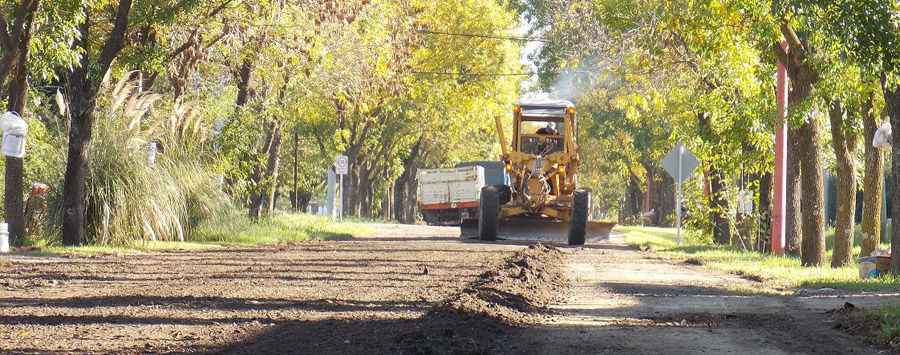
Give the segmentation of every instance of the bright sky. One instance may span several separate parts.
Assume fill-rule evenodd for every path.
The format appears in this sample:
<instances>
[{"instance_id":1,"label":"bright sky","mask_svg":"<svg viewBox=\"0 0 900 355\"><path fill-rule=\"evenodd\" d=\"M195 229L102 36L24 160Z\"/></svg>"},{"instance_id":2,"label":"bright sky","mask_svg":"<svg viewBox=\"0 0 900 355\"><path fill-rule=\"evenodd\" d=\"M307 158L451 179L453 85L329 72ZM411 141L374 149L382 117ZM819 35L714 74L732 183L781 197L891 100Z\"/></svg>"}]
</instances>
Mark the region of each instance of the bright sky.
<instances>
[{"instance_id":1,"label":"bright sky","mask_svg":"<svg viewBox=\"0 0 900 355\"><path fill-rule=\"evenodd\" d=\"M520 61L524 67L524 71L537 73L538 68L534 63L528 59L529 56L537 53L541 48L543 44L542 42L533 41L525 43L521 50L520 57ZM533 87L537 81L537 75L534 75L522 82L523 98L549 98L549 94L539 91L533 91ZM524 16L520 18L521 26L514 31L514 35L518 37L524 37L528 36L533 24L525 19ZM530 36L539 37L542 31L538 31L537 33L532 34Z\"/></svg>"}]
</instances>

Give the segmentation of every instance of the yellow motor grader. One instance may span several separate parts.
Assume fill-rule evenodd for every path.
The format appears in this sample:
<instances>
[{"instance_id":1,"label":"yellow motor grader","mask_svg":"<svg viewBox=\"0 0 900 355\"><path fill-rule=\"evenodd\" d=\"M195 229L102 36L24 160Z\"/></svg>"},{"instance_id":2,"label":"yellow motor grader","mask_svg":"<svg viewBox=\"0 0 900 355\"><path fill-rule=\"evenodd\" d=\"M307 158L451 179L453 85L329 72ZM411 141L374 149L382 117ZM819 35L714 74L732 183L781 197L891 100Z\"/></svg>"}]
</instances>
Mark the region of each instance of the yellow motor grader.
<instances>
[{"instance_id":1,"label":"yellow motor grader","mask_svg":"<svg viewBox=\"0 0 900 355\"><path fill-rule=\"evenodd\" d=\"M481 189L477 220L469 220L464 222L462 235L475 236L484 241L493 241L499 238L511 239L554 240L564 239L571 245L583 245L587 238L607 238L615 223L591 221L591 190L578 187L579 150L576 137L577 127L575 107L571 102L558 100L518 100L513 109L512 145L506 141L500 117L495 118L499 138L502 148L501 158L510 177L510 185L489 185Z\"/></svg>"}]
</instances>

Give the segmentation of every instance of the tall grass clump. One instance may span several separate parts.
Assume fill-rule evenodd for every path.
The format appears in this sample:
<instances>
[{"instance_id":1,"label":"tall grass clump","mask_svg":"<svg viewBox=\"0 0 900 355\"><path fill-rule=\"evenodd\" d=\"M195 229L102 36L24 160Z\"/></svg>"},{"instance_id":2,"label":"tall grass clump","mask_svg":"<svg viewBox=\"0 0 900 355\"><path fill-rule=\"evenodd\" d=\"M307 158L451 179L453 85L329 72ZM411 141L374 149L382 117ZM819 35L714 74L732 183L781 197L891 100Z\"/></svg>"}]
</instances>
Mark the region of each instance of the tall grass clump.
<instances>
[{"instance_id":1,"label":"tall grass clump","mask_svg":"<svg viewBox=\"0 0 900 355\"><path fill-rule=\"evenodd\" d=\"M85 203L85 228L86 242L94 244L126 244L136 240L169 241L186 241L198 224L228 208L229 200L220 187L206 140L208 130L199 109L191 102L166 102L161 95L139 91L136 84L123 78L115 87L106 89L99 103L92 142L89 151ZM150 159L150 141L158 145L154 161Z\"/></svg>"}]
</instances>

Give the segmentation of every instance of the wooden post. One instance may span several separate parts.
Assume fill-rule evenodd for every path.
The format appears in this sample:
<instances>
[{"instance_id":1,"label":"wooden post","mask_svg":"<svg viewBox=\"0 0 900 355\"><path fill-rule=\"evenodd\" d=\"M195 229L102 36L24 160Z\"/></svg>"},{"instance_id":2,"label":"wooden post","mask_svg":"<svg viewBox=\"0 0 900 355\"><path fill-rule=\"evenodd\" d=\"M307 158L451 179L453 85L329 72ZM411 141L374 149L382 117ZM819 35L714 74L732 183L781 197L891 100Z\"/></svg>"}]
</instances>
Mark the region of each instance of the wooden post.
<instances>
[{"instance_id":1,"label":"wooden post","mask_svg":"<svg viewBox=\"0 0 900 355\"><path fill-rule=\"evenodd\" d=\"M295 130L294 135L294 146L293 155L294 159L293 174L293 191L292 200L294 208L295 213L300 211L299 201L298 180L298 168L299 156L298 152L299 134Z\"/></svg>"}]
</instances>

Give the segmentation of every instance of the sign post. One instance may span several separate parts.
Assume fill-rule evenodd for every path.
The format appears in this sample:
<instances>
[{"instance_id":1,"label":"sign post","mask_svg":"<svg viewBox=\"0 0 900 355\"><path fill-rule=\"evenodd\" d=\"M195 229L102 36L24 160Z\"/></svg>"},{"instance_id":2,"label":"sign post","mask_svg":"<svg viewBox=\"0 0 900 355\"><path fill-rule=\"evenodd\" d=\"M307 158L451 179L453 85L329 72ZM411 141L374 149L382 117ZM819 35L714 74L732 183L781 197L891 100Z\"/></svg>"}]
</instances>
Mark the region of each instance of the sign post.
<instances>
[{"instance_id":1,"label":"sign post","mask_svg":"<svg viewBox=\"0 0 900 355\"><path fill-rule=\"evenodd\" d=\"M334 162L335 172L337 174L340 176L339 181L339 191L340 201L338 209L339 220L343 221L342 220L343 212L343 202L344 198L343 193L343 181L344 175L348 173L348 166L349 164L348 157L344 155L337 155Z\"/></svg>"},{"instance_id":2,"label":"sign post","mask_svg":"<svg viewBox=\"0 0 900 355\"><path fill-rule=\"evenodd\" d=\"M698 167L700 162L697 158L689 149L679 142L672 150L670 150L660 163L667 172L673 177L676 182L676 202L675 207L677 230L677 244L681 245L681 218L682 182Z\"/></svg>"}]
</instances>

